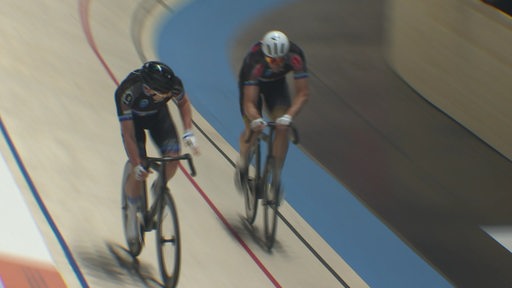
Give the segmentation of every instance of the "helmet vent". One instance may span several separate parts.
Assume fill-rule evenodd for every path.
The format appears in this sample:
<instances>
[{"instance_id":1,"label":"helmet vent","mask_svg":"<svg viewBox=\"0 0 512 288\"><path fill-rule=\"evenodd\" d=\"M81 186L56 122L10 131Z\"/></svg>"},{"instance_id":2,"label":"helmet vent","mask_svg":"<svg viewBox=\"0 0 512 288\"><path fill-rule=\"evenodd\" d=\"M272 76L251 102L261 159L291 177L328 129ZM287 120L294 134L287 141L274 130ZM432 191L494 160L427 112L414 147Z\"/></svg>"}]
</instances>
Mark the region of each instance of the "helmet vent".
<instances>
[{"instance_id":1,"label":"helmet vent","mask_svg":"<svg viewBox=\"0 0 512 288\"><path fill-rule=\"evenodd\" d=\"M173 86L174 73L170 67L165 64L161 62L155 61L151 61L144 64L141 71L143 82L147 85L152 89L161 92L167 92L171 90Z\"/></svg>"},{"instance_id":2,"label":"helmet vent","mask_svg":"<svg viewBox=\"0 0 512 288\"><path fill-rule=\"evenodd\" d=\"M279 54L282 55L286 54L287 51L285 51L285 46L286 45L282 44L281 43L280 48Z\"/></svg>"},{"instance_id":3,"label":"helmet vent","mask_svg":"<svg viewBox=\"0 0 512 288\"><path fill-rule=\"evenodd\" d=\"M274 30L276 31L270 31L266 33L261 41L262 43L262 47L263 51L266 56L275 58L284 56L288 53L290 45L289 41L287 37L284 33Z\"/></svg>"}]
</instances>

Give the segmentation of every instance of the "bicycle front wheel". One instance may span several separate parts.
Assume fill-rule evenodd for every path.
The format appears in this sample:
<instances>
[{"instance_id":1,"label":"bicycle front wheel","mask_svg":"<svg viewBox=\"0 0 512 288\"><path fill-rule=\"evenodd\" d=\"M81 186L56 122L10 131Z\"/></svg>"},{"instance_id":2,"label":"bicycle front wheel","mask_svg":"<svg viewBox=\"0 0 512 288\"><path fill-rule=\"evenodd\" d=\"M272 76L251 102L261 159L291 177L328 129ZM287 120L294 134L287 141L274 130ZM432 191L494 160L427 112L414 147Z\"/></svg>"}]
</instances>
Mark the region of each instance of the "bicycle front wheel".
<instances>
[{"instance_id":1,"label":"bicycle front wheel","mask_svg":"<svg viewBox=\"0 0 512 288\"><path fill-rule=\"evenodd\" d=\"M245 205L246 219L249 224L253 224L255 220L257 212L257 205L258 203L257 192L259 188L259 158L260 157L258 148L255 148L250 152L248 164L249 163L246 174L248 179L245 179L244 188L244 199Z\"/></svg>"},{"instance_id":2,"label":"bicycle front wheel","mask_svg":"<svg viewBox=\"0 0 512 288\"><path fill-rule=\"evenodd\" d=\"M273 247L275 241L275 237L277 229L277 213L279 205L280 181L276 169L275 161L272 158L267 161L264 173L263 183L264 195L264 231L266 243L269 250Z\"/></svg>"},{"instance_id":3,"label":"bicycle front wheel","mask_svg":"<svg viewBox=\"0 0 512 288\"><path fill-rule=\"evenodd\" d=\"M165 288L171 288L176 287L178 281L180 266L180 255L181 251L178 218L174 201L171 194L167 191L162 195L160 197L159 209L157 219L157 231L156 240L159 263L162 278Z\"/></svg>"}]
</instances>

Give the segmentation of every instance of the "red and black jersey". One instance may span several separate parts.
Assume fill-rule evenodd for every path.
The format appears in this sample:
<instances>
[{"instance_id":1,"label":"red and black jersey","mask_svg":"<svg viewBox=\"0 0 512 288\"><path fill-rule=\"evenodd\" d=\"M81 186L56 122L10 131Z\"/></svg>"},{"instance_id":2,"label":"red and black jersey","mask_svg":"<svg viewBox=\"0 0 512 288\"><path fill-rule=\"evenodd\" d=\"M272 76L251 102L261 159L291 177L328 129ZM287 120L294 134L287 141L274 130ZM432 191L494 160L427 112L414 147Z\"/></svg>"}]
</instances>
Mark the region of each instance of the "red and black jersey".
<instances>
[{"instance_id":1,"label":"red and black jersey","mask_svg":"<svg viewBox=\"0 0 512 288\"><path fill-rule=\"evenodd\" d=\"M265 56L261 48L261 42L254 44L251 48L249 52L245 57L239 73L239 83L242 85L257 85L261 81L265 82L268 81L272 81L280 79L286 76L290 72L294 72L294 79L304 78L308 77L308 73L304 54L301 48L290 40L290 48L284 60L281 70L276 72L271 69L265 58Z\"/></svg>"}]
</instances>

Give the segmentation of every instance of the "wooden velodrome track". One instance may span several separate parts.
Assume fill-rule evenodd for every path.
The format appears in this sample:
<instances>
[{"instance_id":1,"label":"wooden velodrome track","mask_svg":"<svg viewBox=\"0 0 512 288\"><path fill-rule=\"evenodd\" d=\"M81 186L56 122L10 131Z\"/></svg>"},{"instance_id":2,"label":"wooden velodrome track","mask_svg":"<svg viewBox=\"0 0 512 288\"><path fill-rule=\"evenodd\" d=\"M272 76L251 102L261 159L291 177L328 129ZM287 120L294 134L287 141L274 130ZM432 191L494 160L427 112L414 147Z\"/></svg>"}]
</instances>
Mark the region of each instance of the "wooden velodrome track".
<instances>
[{"instance_id":1,"label":"wooden velodrome track","mask_svg":"<svg viewBox=\"0 0 512 288\"><path fill-rule=\"evenodd\" d=\"M0 72L4 92L0 94L0 116L20 159L16 159L11 147L2 141L0 150L40 229L55 266L69 287L160 287L153 239L150 234L144 251L136 263L125 254L119 207L119 191L121 168L125 160L112 95L118 81L145 59L158 58L153 47L154 30L161 18L184 4L178 1L146 1L153 4L141 5L141 1L81 1L62 3L47 0L34 2L5 0L0 14L3 42ZM283 27L312 54L313 91L333 98L333 102L313 100L297 121L301 128L303 146L345 184L367 205L453 282L462 287L502 287L511 281L506 270L511 267L509 253L483 233L474 229L466 220L477 220L480 215L494 220L510 213L487 211L478 214L472 213L473 203L462 203L454 191L469 193L473 199L483 199L476 189L491 181L497 192L507 186L510 164L469 133L424 101L389 71L379 74L387 69L381 58L381 30L383 5L379 0L352 6L344 1L325 1L324 5L311 6L312 1L299 1L293 8L276 11L289 17L274 17L272 13L250 26L234 44L233 67L251 42L260 37L261 32L276 26ZM183 264L179 287L364 287L368 285L288 204L283 206L283 213L336 273L332 273L287 229L278 230L279 248L269 255L258 244L258 231L252 234L240 223L241 201L232 184L233 169L199 132L202 155L195 158L199 176L192 180L182 170L174 180L172 185L178 206L184 241ZM195 121L231 159L236 159L236 151L196 111ZM330 52L315 44L316 37L333 37L331 45L345 52L343 57L328 57ZM306 10L325 21L297 24ZM339 19L345 19L335 38L329 34ZM479 162L471 166L463 160L471 155L477 155ZM480 170L478 165L502 172L491 175ZM451 150L453 158L442 160L446 148ZM431 191L441 192L446 186L453 190L446 196ZM330 103L341 103L339 110L326 108ZM439 148L426 155L423 146ZM446 141L438 144L436 133L441 133ZM133 12L142 7L149 8L146 14ZM319 127L327 127L336 132L336 137ZM413 164L425 158L433 161L419 165ZM367 26L356 24L364 15ZM414 135L409 143L404 142L405 135ZM413 132L419 127L428 135ZM134 28L134 20L144 23ZM142 36L142 42L134 41L134 37ZM461 179L469 180L467 184L460 185ZM342 69L349 64L352 72ZM134 19L134 15L142 15L143 19ZM379 95L379 101L369 95ZM21 158L24 169L19 168Z\"/></svg>"},{"instance_id":2,"label":"wooden velodrome track","mask_svg":"<svg viewBox=\"0 0 512 288\"><path fill-rule=\"evenodd\" d=\"M159 276L151 233L144 251L136 263L121 250L124 245L120 214L120 184L121 168L125 160L112 95L118 81L133 69L141 65L141 60L132 42L131 27L132 16L140 1L85 1L58 2L52 1L37 1L31 2L7 1L2 3L2 50L1 71L4 92L0 97L2 122L6 128L12 147L2 141L2 153L40 228L57 269L69 287L158 287ZM279 230L279 241L287 245L269 254L258 245L258 230L252 236L240 222L241 198L233 188L233 168L199 135L202 154L194 160L199 174L192 182L185 173L178 173L172 186L178 206L183 236L183 256L179 287L339 287L341 283L289 232ZM362 287L366 285L350 268L289 206L284 205L282 211L324 258L335 271L343 274L343 281L355 287ZM156 58L152 49L152 30L166 9L156 9L153 19L156 23L147 22L143 48L148 58ZM227 145L196 112L195 120L235 160L237 151ZM175 7L180 3L168 1L164 4ZM40 199L34 199L34 194L40 195ZM52 230L49 221L56 226Z\"/></svg>"}]
</instances>

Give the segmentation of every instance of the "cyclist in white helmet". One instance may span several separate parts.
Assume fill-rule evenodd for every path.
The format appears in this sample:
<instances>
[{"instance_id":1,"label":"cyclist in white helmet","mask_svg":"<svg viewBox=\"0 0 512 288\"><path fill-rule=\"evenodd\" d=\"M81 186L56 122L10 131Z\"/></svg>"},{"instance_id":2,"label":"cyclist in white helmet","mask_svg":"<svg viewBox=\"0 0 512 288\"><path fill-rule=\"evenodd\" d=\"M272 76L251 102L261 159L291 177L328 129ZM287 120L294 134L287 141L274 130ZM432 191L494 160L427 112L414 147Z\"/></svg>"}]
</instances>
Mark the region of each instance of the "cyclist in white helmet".
<instances>
[{"instance_id":1,"label":"cyclist in white helmet","mask_svg":"<svg viewBox=\"0 0 512 288\"><path fill-rule=\"evenodd\" d=\"M268 118L278 124L274 145L274 155L280 171L284 163L288 147L288 127L309 98L308 73L304 53L298 45L289 40L283 32L274 30L266 33L261 40L253 45L243 61L239 75L240 110L245 124L245 128L240 137L240 155L237 165L235 179L236 186L240 190L242 181L247 177L248 157L249 146L253 144L256 137L252 137L253 143L245 143L251 129L258 134L266 127L266 121L261 113L264 104L268 114ZM292 71L296 93L292 99L289 90L286 75Z\"/></svg>"}]
</instances>

